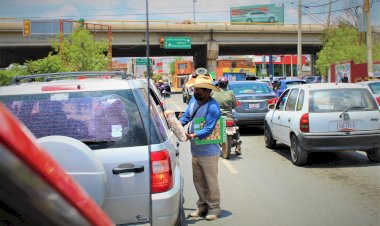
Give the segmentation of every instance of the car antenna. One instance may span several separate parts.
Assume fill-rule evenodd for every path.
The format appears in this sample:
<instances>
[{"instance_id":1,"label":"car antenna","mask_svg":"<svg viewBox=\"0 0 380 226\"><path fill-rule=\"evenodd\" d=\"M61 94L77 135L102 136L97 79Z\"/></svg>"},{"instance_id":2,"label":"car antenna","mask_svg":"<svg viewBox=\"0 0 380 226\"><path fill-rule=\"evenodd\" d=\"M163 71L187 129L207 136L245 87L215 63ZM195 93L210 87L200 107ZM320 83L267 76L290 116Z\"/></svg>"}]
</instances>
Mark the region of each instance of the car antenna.
<instances>
[{"instance_id":1,"label":"car antenna","mask_svg":"<svg viewBox=\"0 0 380 226\"><path fill-rule=\"evenodd\" d=\"M151 94L150 78L151 74L150 69L150 53L149 38L150 40L149 33L149 21L148 0L146 0L146 54L147 62L146 66L147 70L147 75L148 95L148 129L147 133L148 141L148 152L149 164L151 161L151 120L149 119L151 114L151 103L150 92ZM152 186L149 186L149 202L150 206L149 211L149 221L150 225L153 225L153 215L152 210L153 212L152 201ZM149 174L149 179L150 183L152 180L152 176L150 172Z\"/></svg>"}]
</instances>

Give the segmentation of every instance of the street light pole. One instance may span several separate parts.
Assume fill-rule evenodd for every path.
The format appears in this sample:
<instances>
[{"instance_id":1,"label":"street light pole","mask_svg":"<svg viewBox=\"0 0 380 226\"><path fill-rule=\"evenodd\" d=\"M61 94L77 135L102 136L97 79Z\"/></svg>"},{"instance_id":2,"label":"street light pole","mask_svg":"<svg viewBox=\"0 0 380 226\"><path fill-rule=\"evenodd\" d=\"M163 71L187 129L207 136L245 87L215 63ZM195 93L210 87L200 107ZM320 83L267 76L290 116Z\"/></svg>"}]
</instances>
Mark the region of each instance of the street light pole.
<instances>
[{"instance_id":1,"label":"street light pole","mask_svg":"<svg viewBox=\"0 0 380 226\"><path fill-rule=\"evenodd\" d=\"M302 77L302 29L302 21L301 16L302 16L301 12L302 0L298 0L298 28L297 51L297 75L299 78Z\"/></svg>"},{"instance_id":2,"label":"street light pole","mask_svg":"<svg viewBox=\"0 0 380 226\"><path fill-rule=\"evenodd\" d=\"M193 0L193 22L195 22L195 2L197 2L197 0Z\"/></svg>"},{"instance_id":3,"label":"street light pole","mask_svg":"<svg viewBox=\"0 0 380 226\"><path fill-rule=\"evenodd\" d=\"M364 7L366 14L366 35L367 53L367 64L368 76L371 77L373 76L373 69L372 50L372 33L371 24L370 5L369 0L365 0L365 7Z\"/></svg>"}]
</instances>

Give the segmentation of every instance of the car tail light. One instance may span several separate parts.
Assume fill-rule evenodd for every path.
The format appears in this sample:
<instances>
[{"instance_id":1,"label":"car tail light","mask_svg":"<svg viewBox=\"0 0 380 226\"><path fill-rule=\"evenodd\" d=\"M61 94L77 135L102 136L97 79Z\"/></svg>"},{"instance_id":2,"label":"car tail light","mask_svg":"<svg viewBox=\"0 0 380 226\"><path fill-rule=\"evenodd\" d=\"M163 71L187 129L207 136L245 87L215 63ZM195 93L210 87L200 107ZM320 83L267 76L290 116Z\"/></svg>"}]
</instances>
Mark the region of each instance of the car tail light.
<instances>
[{"instance_id":1,"label":"car tail light","mask_svg":"<svg viewBox=\"0 0 380 226\"><path fill-rule=\"evenodd\" d=\"M242 106L242 103L239 101L237 101L237 105L238 107Z\"/></svg>"},{"instance_id":2,"label":"car tail light","mask_svg":"<svg viewBox=\"0 0 380 226\"><path fill-rule=\"evenodd\" d=\"M234 126L234 120L226 120L226 125L227 127L231 127Z\"/></svg>"},{"instance_id":3,"label":"car tail light","mask_svg":"<svg viewBox=\"0 0 380 226\"><path fill-rule=\"evenodd\" d=\"M306 113L302 115L300 119L300 131L303 132L309 132L309 115L310 114Z\"/></svg>"},{"instance_id":4,"label":"car tail light","mask_svg":"<svg viewBox=\"0 0 380 226\"><path fill-rule=\"evenodd\" d=\"M380 97L376 97L376 100L379 106L380 106Z\"/></svg>"},{"instance_id":5,"label":"car tail light","mask_svg":"<svg viewBox=\"0 0 380 226\"><path fill-rule=\"evenodd\" d=\"M167 150L162 150L155 152L151 152L151 171L152 179L151 183L152 189L152 193L156 193L165 192L169 190L173 187L173 179L170 158L170 156Z\"/></svg>"},{"instance_id":6,"label":"car tail light","mask_svg":"<svg viewBox=\"0 0 380 226\"><path fill-rule=\"evenodd\" d=\"M278 99L279 98L271 98L273 99L269 99L267 102L267 105L273 104L277 104L276 103Z\"/></svg>"}]
</instances>

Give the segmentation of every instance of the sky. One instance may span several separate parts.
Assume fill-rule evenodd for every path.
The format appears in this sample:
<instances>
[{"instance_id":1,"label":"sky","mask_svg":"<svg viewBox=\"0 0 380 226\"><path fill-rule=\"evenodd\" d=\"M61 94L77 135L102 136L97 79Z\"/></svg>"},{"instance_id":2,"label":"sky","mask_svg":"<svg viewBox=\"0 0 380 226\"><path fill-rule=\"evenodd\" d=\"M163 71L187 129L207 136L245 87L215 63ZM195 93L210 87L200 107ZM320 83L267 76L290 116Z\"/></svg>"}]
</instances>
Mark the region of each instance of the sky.
<instances>
[{"instance_id":1,"label":"sky","mask_svg":"<svg viewBox=\"0 0 380 226\"><path fill-rule=\"evenodd\" d=\"M144 0L43 0L0 0L0 19L6 18L29 19L78 19L83 18L87 20L145 20L146 6ZM285 23L290 24L297 24L297 8L298 0L225 0L195 0L195 22L228 22L230 19L230 7L249 6L261 4L284 4ZM180 22L184 20L193 20L193 0L149 0L149 20L166 20ZM326 24L329 0L302 0L303 9L302 24ZM342 9L347 8L350 2L356 2L361 3L365 0L332 0L332 20L337 17L342 15ZM369 0L373 2L372 11L372 25L376 26L380 26L380 0Z\"/></svg>"}]
</instances>

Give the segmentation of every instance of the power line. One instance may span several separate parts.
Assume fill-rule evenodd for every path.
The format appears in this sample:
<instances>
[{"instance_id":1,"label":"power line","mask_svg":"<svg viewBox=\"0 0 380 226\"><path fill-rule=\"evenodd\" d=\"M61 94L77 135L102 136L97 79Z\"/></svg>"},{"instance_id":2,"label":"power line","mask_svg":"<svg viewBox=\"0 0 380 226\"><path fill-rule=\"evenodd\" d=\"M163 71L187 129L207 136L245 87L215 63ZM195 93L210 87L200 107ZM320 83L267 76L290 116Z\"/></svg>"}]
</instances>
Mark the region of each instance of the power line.
<instances>
[{"instance_id":1,"label":"power line","mask_svg":"<svg viewBox=\"0 0 380 226\"><path fill-rule=\"evenodd\" d=\"M307 13L303 14L310 17L309 18L313 20L315 22L324 26L325 26L325 22L323 21L319 18L311 14L305 14ZM306 10L307 12L311 12L307 9L303 9Z\"/></svg>"},{"instance_id":2,"label":"power line","mask_svg":"<svg viewBox=\"0 0 380 226\"><path fill-rule=\"evenodd\" d=\"M319 7L329 5L330 3L324 3L326 4L314 5L305 5L303 6L309 8L314 7ZM341 0L334 0L333 2L332 0L331 4L337 2Z\"/></svg>"}]
</instances>

